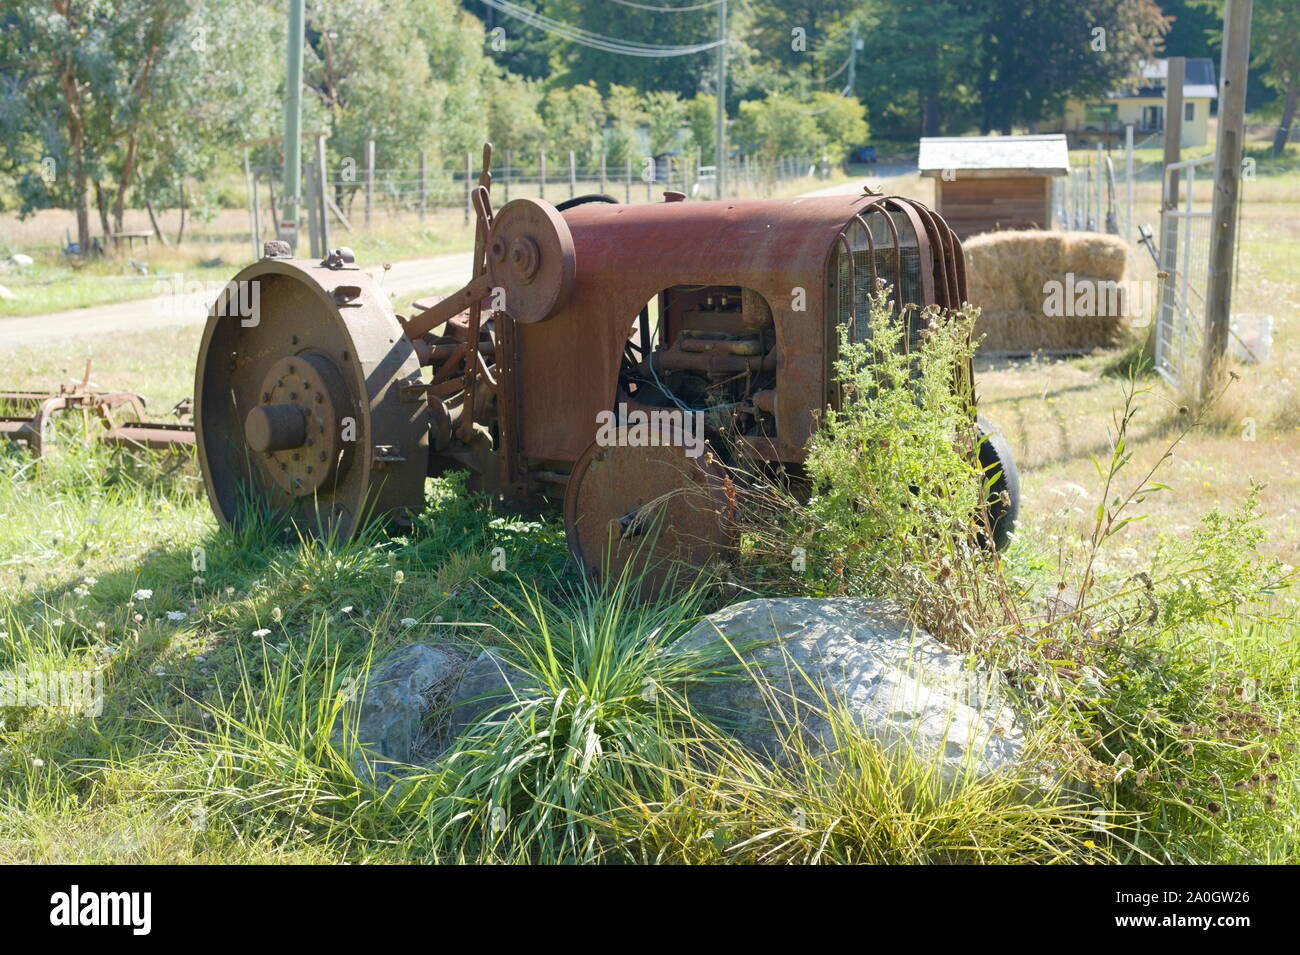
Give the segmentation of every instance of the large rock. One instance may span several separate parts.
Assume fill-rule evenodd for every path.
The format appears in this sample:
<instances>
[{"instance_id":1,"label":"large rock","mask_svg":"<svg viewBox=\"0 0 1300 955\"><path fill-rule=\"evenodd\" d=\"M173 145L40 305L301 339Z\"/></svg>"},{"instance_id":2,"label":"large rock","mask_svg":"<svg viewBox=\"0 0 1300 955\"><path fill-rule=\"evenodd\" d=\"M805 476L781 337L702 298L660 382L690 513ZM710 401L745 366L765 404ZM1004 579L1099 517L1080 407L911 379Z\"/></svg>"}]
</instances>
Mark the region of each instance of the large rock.
<instances>
[{"instance_id":1,"label":"large rock","mask_svg":"<svg viewBox=\"0 0 1300 955\"><path fill-rule=\"evenodd\" d=\"M495 650L486 649L466 668L459 684L451 694L447 703L447 720L444 731L445 738L449 741L454 739L475 722L494 711L536 695L538 691L535 678L508 661Z\"/></svg>"},{"instance_id":2,"label":"large rock","mask_svg":"<svg viewBox=\"0 0 1300 955\"><path fill-rule=\"evenodd\" d=\"M342 749L344 717L355 723L357 745L348 752L359 777L373 784L379 776L399 774L425 752L431 733L425 719L452 691L464 667L464 659L453 652L420 644L412 644L375 663L351 696L358 703L349 704L336 720L332 741Z\"/></svg>"},{"instance_id":3,"label":"large rock","mask_svg":"<svg viewBox=\"0 0 1300 955\"><path fill-rule=\"evenodd\" d=\"M708 716L750 748L780 762L783 757L783 740L795 728L817 751L834 747L834 731L823 701L823 694L843 707L862 731L892 753L905 746L926 763L934 762L944 783L988 775L1018 761L1024 740L1005 701L1001 678L975 669L968 658L945 649L926 633L911 626L897 606L883 600L787 598L749 600L707 617L673 646L679 652L727 653L733 666L732 679L690 686L686 692L692 708Z\"/></svg>"}]
</instances>

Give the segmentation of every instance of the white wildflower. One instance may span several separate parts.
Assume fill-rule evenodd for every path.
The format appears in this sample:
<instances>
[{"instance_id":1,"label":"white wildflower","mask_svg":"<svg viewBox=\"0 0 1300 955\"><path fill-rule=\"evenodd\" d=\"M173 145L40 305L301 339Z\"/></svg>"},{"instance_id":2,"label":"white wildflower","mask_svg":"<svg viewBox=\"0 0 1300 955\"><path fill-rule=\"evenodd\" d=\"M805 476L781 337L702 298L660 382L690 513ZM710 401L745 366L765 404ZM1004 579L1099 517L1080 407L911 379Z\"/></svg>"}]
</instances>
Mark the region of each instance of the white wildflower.
<instances>
[{"instance_id":1,"label":"white wildflower","mask_svg":"<svg viewBox=\"0 0 1300 955\"><path fill-rule=\"evenodd\" d=\"M185 620L188 615L183 611L167 611L166 615L168 620L174 622Z\"/></svg>"},{"instance_id":2,"label":"white wildflower","mask_svg":"<svg viewBox=\"0 0 1300 955\"><path fill-rule=\"evenodd\" d=\"M134 600L141 600L141 601L150 599L153 595L153 589L138 589L133 593L132 598Z\"/></svg>"},{"instance_id":3,"label":"white wildflower","mask_svg":"<svg viewBox=\"0 0 1300 955\"><path fill-rule=\"evenodd\" d=\"M394 585L400 585L404 583L405 575L402 570L396 570L393 576Z\"/></svg>"},{"instance_id":4,"label":"white wildflower","mask_svg":"<svg viewBox=\"0 0 1300 955\"><path fill-rule=\"evenodd\" d=\"M417 624L418 622L416 618L406 617L400 620L401 625L408 628L413 626Z\"/></svg>"},{"instance_id":5,"label":"white wildflower","mask_svg":"<svg viewBox=\"0 0 1300 955\"><path fill-rule=\"evenodd\" d=\"M260 628L252 631L252 636L260 639L269 636L272 630L265 628Z\"/></svg>"}]
</instances>

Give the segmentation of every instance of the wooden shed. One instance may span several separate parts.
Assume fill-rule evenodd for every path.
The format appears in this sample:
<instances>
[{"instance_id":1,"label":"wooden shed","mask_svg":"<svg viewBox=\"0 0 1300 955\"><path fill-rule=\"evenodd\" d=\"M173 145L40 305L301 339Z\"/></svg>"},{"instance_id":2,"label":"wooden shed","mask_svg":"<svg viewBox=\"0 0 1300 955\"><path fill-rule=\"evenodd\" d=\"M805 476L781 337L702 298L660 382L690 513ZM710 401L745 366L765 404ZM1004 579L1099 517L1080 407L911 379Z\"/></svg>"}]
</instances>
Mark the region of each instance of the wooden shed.
<instances>
[{"instance_id":1,"label":"wooden shed","mask_svg":"<svg viewBox=\"0 0 1300 955\"><path fill-rule=\"evenodd\" d=\"M966 137L929 137L921 139L918 163L921 174L935 179L936 209L960 237L1006 229L1051 228L1052 177L1069 175L1068 145L1064 134Z\"/></svg>"}]
</instances>

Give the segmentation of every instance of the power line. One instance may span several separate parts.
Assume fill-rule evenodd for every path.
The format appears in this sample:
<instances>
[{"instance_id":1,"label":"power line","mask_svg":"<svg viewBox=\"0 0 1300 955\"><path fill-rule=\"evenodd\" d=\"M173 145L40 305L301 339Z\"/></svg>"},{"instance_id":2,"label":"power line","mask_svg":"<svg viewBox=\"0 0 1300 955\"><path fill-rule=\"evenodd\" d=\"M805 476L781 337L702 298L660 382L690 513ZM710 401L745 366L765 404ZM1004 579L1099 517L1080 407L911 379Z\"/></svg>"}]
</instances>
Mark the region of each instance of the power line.
<instances>
[{"instance_id":1,"label":"power line","mask_svg":"<svg viewBox=\"0 0 1300 955\"><path fill-rule=\"evenodd\" d=\"M688 45L667 46L641 43L605 36L554 19L506 0L481 0L484 4L546 32L595 49L631 56L646 57L672 57L689 55L717 48L727 42L721 39L711 42Z\"/></svg>"},{"instance_id":2,"label":"power line","mask_svg":"<svg viewBox=\"0 0 1300 955\"><path fill-rule=\"evenodd\" d=\"M715 7L725 0L713 0L688 6L672 7L655 6L633 2L633 0L612 0L612 2L628 7L657 12L670 12L675 13L693 11Z\"/></svg>"}]
</instances>

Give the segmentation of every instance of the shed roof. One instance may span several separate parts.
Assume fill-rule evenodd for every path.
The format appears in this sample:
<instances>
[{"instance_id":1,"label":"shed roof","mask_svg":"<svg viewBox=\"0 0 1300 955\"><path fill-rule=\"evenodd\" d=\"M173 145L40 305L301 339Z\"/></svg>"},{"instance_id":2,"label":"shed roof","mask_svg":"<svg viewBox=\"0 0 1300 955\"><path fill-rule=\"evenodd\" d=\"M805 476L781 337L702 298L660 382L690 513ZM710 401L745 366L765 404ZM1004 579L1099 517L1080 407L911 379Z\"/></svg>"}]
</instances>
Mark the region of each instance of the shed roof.
<instances>
[{"instance_id":1,"label":"shed roof","mask_svg":"<svg viewBox=\"0 0 1300 955\"><path fill-rule=\"evenodd\" d=\"M1069 161L1066 137L1062 134L1043 135L984 136L976 137L921 137L918 163L921 173L937 173L943 170L970 170L1020 172L1043 176L1069 174Z\"/></svg>"}]
</instances>

